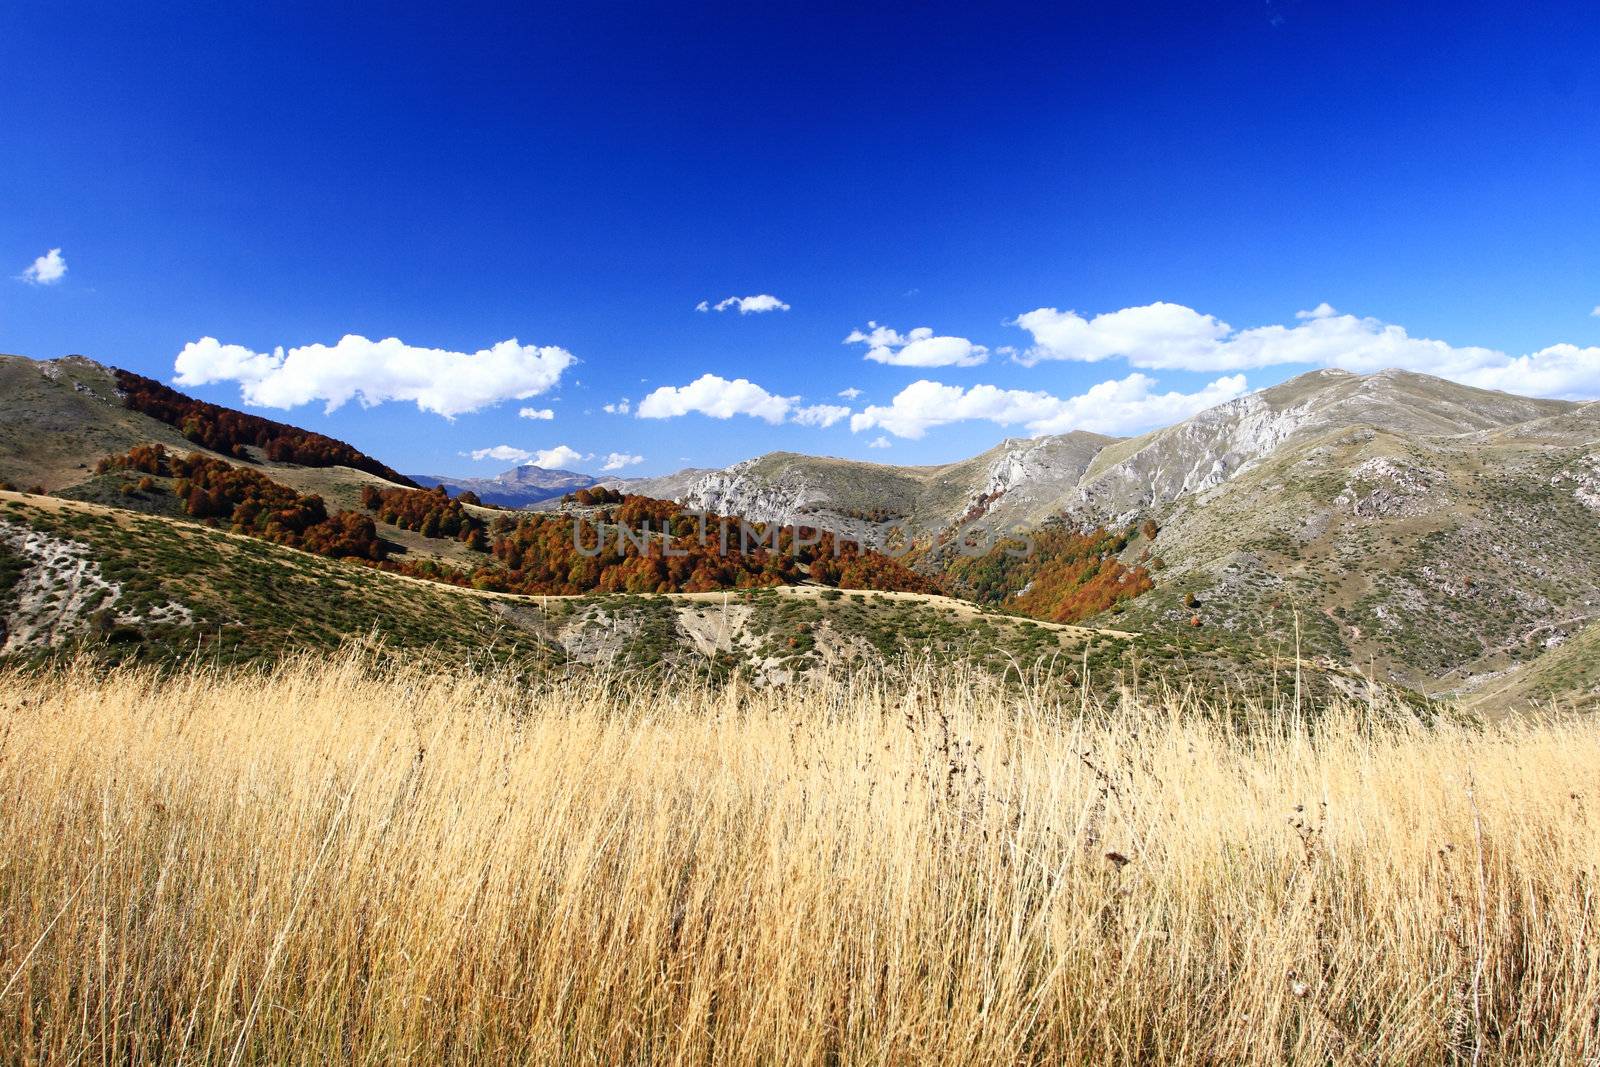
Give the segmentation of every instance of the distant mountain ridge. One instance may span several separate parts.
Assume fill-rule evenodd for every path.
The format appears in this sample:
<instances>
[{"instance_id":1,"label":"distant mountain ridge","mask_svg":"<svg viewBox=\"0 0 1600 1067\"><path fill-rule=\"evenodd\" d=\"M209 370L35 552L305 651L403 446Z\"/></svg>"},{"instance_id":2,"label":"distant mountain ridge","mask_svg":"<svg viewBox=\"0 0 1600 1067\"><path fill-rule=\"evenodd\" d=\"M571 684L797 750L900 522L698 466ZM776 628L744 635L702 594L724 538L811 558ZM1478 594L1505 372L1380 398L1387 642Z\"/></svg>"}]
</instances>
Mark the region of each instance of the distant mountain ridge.
<instances>
[{"instance_id":1,"label":"distant mountain ridge","mask_svg":"<svg viewBox=\"0 0 1600 1067\"><path fill-rule=\"evenodd\" d=\"M930 467L897 466L784 452L769 453L719 470L686 471L656 479L608 481L619 488L647 484L655 496L669 497L703 509L771 521L807 521L845 532L873 536L883 524L864 522L862 514L886 513L925 533L976 520L996 528L1027 527L1064 512L1087 524L1126 522L1187 496L1217 487L1286 445L1337 427L1368 425L1405 435L1438 436L1504 428L1579 410L1583 405L1568 401L1531 399L1473 388L1402 370L1365 376L1324 369L1214 407L1180 423L1133 438L1118 438L1078 431L1061 435L1006 440L971 459Z\"/></svg>"},{"instance_id":2,"label":"distant mountain ridge","mask_svg":"<svg viewBox=\"0 0 1600 1067\"><path fill-rule=\"evenodd\" d=\"M474 492L483 503L513 508L522 508L597 484L598 479L590 475L562 469L547 469L531 464L524 464L492 477L477 478L428 475L408 475L411 480L424 487L442 486L453 495L466 491Z\"/></svg>"}]
</instances>

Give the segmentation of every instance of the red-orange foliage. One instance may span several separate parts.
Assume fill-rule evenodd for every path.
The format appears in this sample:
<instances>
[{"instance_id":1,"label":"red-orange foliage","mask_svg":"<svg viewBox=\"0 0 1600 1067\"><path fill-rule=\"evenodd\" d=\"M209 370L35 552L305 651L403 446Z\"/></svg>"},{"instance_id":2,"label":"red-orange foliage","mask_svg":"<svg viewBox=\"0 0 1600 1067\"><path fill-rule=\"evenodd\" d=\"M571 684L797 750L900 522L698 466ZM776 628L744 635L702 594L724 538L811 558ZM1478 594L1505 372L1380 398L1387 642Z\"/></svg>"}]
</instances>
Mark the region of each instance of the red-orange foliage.
<instances>
[{"instance_id":1,"label":"red-orange foliage","mask_svg":"<svg viewBox=\"0 0 1600 1067\"><path fill-rule=\"evenodd\" d=\"M368 510L377 512L380 521L432 537L450 537L482 550L486 543L484 533L485 523L465 509L463 498L451 499L443 487L419 490L403 489L381 490L369 484L362 489L362 503Z\"/></svg>"},{"instance_id":2,"label":"red-orange foliage","mask_svg":"<svg viewBox=\"0 0 1600 1067\"><path fill-rule=\"evenodd\" d=\"M569 501L585 506L622 503L624 496L619 491L603 486L593 486L577 490L568 496Z\"/></svg>"},{"instance_id":3,"label":"red-orange foliage","mask_svg":"<svg viewBox=\"0 0 1600 1067\"><path fill-rule=\"evenodd\" d=\"M601 489L590 492L590 503L607 505L596 515L540 513L497 517L492 528L492 553L503 569L498 573L474 572L474 585L521 593L648 592L693 592L799 583L806 578L847 588L934 591L936 584L894 560L812 529L751 527L729 517L689 514L673 502Z\"/></svg>"},{"instance_id":4,"label":"red-orange foliage","mask_svg":"<svg viewBox=\"0 0 1600 1067\"><path fill-rule=\"evenodd\" d=\"M321 496L301 494L248 467L237 467L195 452L180 458L159 445L137 446L125 454L106 457L97 464L97 471L128 470L175 478L174 493L190 516L218 525L225 518L233 531L330 556L352 556L375 560L383 558L383 546L370 519L350 511L329 516Z\"/></svg>"},{"instance_id":5,"label":"red-orange foliage","mask_svg":"<svg viewBox=\"0 0 1600 1067\"><path fill-rule=\"evenodd\" d=\"M191 398L152 379L119 369L115 375L126 406L177 428L189 440L211 450L245 459L247 445L261 448L269 460L318 467L341 465L370 473L405 486L415 485L409 479L350 445L324 435Z\"/></svg>"},{"instance_id":6,"label":"red-orange foliage","mask_svg":"<svg viewBox=\"0 0 1600 1067\"><path fill-rule=\"evenodd\" d=\"M1070 623L1098 614L1153 587L1149 572L1142 566L1127 567L1116 557L1127 545L1128 535L1096 530L1086 534L1059 523L1043 527L1031 535L1032 552L1025 552L1022 541L1002 541L980 557L960 559L952 565L948 577L954 590L981 602L998 604L1038 618Z\"/></svg>"}]
</instances>

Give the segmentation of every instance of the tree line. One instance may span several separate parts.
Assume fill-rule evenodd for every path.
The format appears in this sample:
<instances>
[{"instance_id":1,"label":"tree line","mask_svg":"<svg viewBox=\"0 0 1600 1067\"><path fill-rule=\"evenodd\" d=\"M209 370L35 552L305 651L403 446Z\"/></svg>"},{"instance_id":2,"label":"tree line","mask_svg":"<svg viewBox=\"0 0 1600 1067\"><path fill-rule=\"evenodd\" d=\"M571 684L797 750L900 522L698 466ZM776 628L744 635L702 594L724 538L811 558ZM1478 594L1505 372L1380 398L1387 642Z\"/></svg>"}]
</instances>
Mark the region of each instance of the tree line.
<instances>
[{"instance_id":1,"label":"tree line","mask_svg":"<svg viewBox=\"0 0 1600 1067\"><path fill-rule=\"evenodd\" d=\"M477 497L469 491L452 498L445 489L362 488L363 512L329 512L321 496L301 494L249 466L236 466L197 452L181 457L158 445L142 445L99 461L98 472L125 471L173 479L172 492L186 514L204 522L322 555L355 559L391 572L464 586L524 595L705 592L814 582L839 589L945 593L1047 620L1071 623L1105 611L1153 587L1148 567L1119 559L1136 530L1082 532L1058 521L1031 533L1032 552L1018 552L1018 543L1000 540L981 556L954 559L940 576L925 575L898 559L815 527L763 524L687 510L675 502L603 489L579 490L588 498L583 512L477 512ZM377 532L380 523L432 538L458 541L472 554L459 561L394 558Z\"/></svg>"},{"instance_id":2,"label":"tree line","mask_svg":"<svg viewBox=\"0 0 1600 1067\"><path fill-rule=\"evenodd\" d=\"M1154 587L1150 572L1144 564L1125 565L1119 557L1133 537L1134 529L1116 532L1099 529L1083 532L1060 520L1030 532L1031 552L1018 552L1019 541L1000 540L981 556L953 559L945 573L947 586L953 593L986 604L998 605L1035 618L1072 624L1112 608Z\"/></svg>"},{"instance_id":3,"label":"tree line","mask_svg":"<svg viewBox=\"0 0 1600 1067\"><path fill-rule=\"evenodd\" d=\"M452 501L444 490L373 489L363 492L363 504L385 522L432 537L451 537L487 552L492 559L450 579L479 588L515 593L553 595L598 592L696 592L790 584L810 580L841 588L937 592L937 582L882 554L814 528L747 524L737 518L694 513L673 502L594 486L568 495L571 502L594 510L581 513L502 513L487 521L467 508L466 493Z\"/></svg>"},{"instance_id":4,"label":"tree line","mask_svg":"<svg viewBox=\"0 0 1600 1067\"><path fill-rule=\"evenodd\" d=\"M384 545L371 518L349 510L329 514L321 496L301 494L249 467L236 466L197 452L180 457L159 444L135 446L126 453L106 457L97 464L97 472L127 471L174 479L172 493L187 515L219 527L225 523L231 530L322 555L377 561L384 559ZM148 491L155 487L141 480L140 487Z\"/></svg>"},{"instance_id":5,"label":"tree line","mask_svg":"<svg viewBox=\"0 0 1600 1067\"><path fill-rule=\"evenodd\" d=\"M350 445L321 434L191 398L152 379L119 368L115 375L125 406L174 427L190 441L207 449L249 461L247 446L259 447L268 460L315 467L348 466L405 486L415 486L411 480Z\"/></svg>"}]
</instances>

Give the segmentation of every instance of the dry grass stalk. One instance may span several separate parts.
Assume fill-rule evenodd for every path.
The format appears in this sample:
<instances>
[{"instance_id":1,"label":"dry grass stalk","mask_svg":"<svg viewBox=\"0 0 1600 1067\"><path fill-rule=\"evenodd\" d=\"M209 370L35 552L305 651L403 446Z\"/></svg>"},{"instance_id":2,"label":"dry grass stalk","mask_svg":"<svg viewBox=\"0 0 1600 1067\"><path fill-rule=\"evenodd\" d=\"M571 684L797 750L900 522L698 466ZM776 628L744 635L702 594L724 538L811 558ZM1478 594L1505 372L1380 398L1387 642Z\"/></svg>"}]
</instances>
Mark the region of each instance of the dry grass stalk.
<instances>
[{"instance_id":1,"label":"dry grass stalk","mask_svg":"<svg viewBox=\"0 0 1600 1067\"><path fill-rule=\"evenodd\" d=\"M611 677L525 686L482 674L381 673L355 655L258 674L0 676L0 1061L37 1063L354 1063L957 1064L1591 1062L1600 1050L1600 953L1592 939L1600 831L1579 798L1600 765L1600 727L1586 720L1429 726L1362 706L1297 717L1268 709L1204 708L1188 695L1125 704L1115 715L1000 685L959 668L817 680L782 691L685 683L657 689ZM1316 813L1280 814L1314 796Z\"/></svg>"}]
</instances>

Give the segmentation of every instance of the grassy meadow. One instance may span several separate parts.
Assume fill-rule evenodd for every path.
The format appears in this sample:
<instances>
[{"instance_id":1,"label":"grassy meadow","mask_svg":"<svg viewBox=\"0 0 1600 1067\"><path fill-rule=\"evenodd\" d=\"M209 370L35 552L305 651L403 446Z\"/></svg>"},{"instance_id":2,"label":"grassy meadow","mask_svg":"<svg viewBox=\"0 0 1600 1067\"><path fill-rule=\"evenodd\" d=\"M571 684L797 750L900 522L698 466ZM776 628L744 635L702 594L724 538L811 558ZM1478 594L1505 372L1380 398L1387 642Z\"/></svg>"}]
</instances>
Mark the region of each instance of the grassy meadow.
<instances>
[{"instance_id":1,"label":"grassy meadow","mask_svg":"<svg viewBox=\"0 0 1600 1067\"><path fill-rule=\"evenodd\" d=\"M302 658L271 671L62 668L0 674L0 1059L7 1063L848 1064L1584 1063L1599 1057L1600 726L1585 718L1423 723L1399 708L1219 708L1153 689L1108 714L1058 685L1008 683L952 665L814 678L778 689L610 672L521 683L489 672L431 673L379 666L354 653Z\"/></svg>"}]
</instances>

